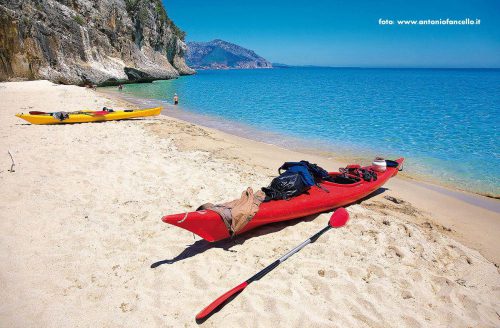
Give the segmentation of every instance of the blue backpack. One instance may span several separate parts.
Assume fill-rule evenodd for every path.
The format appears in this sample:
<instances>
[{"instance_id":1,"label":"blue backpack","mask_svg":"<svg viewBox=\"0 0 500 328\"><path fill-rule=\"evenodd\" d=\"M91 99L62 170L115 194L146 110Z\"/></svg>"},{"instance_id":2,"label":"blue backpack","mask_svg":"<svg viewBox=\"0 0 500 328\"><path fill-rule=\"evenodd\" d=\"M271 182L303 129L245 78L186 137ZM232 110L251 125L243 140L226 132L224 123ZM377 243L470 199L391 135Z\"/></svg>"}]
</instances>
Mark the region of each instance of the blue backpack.
<instances>
[{"instance_id":1,"label":"blue backpack","mask_svg":"<svg viewBox=\"0 0 500 328\"><path fill-rule=\"evenodd\" d=\"M310 187L328 178L329 176L328 172L322 168L315 164L310 163L303 160L299 162L286 162L279 168L279 172L281 175L281 170L283 170L301 173L306 182Z\"/></svg>"},{"instance_id":2,"label":"blue backpack","mask_svg":"<svg viewBox=\"0 0 500 328\"><path fill-rule=\"evenodd\" d=\"M328 177L328 172L315 164L312 164L306 161L299 162L286 162L280 167L278 171L280 175L272 180L271 184L267 187L262 188L266 195L265 201L285 199L286 200L307 192L312 186L316 185L321 188L320 184L318 183ZM328 192L329 191L323 188L322 189Z\"/></svg>"},{"instance_id":3,"label":"blue backpack","mask_svg":"<svg viewBox=\"0 0 500 328\"><path fill-rule=\"evenodd\" d=\"M287 174L287 172L299 174L303 181L306 186L310 187L315 185L316 183L314 178L310 171L309 171L307 166L300 162L287 162L281 166L278 171L279 171L279 175L284 174L280 171L285 170Z\"/></svg>"}]
</instances>

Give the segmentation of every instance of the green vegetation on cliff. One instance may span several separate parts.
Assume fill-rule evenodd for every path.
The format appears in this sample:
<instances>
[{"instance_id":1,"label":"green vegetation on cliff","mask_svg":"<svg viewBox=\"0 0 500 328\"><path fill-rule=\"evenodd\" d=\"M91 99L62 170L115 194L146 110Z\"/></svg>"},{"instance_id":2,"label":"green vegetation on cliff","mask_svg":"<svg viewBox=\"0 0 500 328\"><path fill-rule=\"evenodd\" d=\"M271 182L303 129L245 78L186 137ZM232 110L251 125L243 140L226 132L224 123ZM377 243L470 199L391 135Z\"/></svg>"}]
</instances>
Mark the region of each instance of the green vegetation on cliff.
<instances>
[{"instance_id":1,"label":"green vegetation on cliff","mask_svg":"<svg viewBox=\"0 0 500 328\"><path fill-rule=\"evenodd\" d=\"M161 0L154 0L150 1L146 0L125 0L127 12L133 16L139 12L139 15L143 18L147 14L145 10L146 6L154 6L155 12L160 22L167 25L178 38L184 41L187 34L183 31L169 18Z\"/></svg>"}]
</instances>

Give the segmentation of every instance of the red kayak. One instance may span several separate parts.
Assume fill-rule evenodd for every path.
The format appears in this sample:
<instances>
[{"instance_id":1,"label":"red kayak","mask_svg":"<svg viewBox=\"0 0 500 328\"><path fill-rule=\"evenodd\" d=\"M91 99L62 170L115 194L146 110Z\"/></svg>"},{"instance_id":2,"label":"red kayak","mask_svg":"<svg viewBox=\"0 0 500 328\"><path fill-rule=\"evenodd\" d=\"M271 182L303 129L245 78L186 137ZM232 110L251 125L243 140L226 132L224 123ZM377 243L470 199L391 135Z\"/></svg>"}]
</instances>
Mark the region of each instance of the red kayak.
<instances>
[{"instance_id":1,"label":"red kayak","mask_svg":"<svg viewBox=\"0 0 500 328\"><path fill-rule=\"evenodd\" d=\"M363 180L349 184L342 184L326 181L321 181L321 188L314 186L305 193L288 200L274 200L262 203L253 219L241 230L236 234L240 234L266 224L299 218L331 210L358 201L380 188L388 180L397 174L403 163L404 158L397 159L398 167L387 167L385 172L377 173L377 180L368 182ZM230 237L228 230L217 212L210 210L202 210L198 211L164 216L162 221L190 231L210 242L222 240ZM341 173L332 171L329 176L334 177ZM364 169L371 169L370 165Z\"/></svg>"}]
</instances>

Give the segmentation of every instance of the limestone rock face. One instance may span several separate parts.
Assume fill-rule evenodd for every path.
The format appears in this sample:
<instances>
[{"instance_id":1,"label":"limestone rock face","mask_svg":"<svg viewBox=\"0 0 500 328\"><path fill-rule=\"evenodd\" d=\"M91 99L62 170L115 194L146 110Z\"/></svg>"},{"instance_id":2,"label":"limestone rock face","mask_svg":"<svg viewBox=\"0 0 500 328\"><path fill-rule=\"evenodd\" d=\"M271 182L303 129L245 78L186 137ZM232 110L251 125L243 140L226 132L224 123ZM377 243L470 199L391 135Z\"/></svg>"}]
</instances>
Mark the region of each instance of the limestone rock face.
<instances>
[{"instance_id":1,"label":"limestone rock face","mask_svg":"<svg viewBox=\"0 0 500 328\"><path fill-rule=\"evenodd\" d=\"M57 83L72 84L110 84L126 82L144 82L159 79L168 79L195 72L184 62L184 55L187 50L183 32L169 19L160 0L0 0L0 81L46 79Z\"/></svg>"}]
</instances>

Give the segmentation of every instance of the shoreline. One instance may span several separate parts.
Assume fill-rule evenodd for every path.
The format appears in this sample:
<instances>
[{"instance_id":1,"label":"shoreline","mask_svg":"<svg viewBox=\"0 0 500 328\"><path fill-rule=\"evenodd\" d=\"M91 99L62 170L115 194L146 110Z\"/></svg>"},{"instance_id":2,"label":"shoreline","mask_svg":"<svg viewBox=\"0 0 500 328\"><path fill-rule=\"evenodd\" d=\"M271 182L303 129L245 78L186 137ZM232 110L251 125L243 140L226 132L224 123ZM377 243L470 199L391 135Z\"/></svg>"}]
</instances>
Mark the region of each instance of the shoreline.
<instances>
[{"instance_id":1,"label":"shoreline","mask_svg":"<svg viewBox=\"0 0 500 328\"><path fill-rule=\"evenodd\" d=\"M134 108L131 104L94 91L74 86L55 85L45 81L0 84L0 94L5 101L0 107L1 138L0 143L0 212L1 246L0 295L3 301L0 322L12 327L95 326L120 327L197 326L194 319L196 313L243 278L250 276L325 226L331 213L265 226L221 243L208 243L179 228L161 222L162 215L192 211L205 202L221 203L237 197L249 186L255 189L268 185L283 161L307 159L331 171L347 165L319 155L311 155L236 136L166 116L98 123L55 125L29 125L13 115L18 112L31 110L48 111L61 107L68 111L107 107L119 109ZM234 327L283 325L293 327L303 326L304 322L319 327L414 326L418 327L467 326L495 327L499 325L500 257L497 251L500 228L499 213L404 178L395 177L371 196L346 207L352 218L346 226L326 234L249 289L200 326L207 327L230 326ZM16 164L14 173L7 170L12 166L6 150L11 151Z\"/></svg>"},{"instance_id":2,"label":"shoreline","mask_svg":"<svg viewBox=\"0 0 500 328\"><path fill-rule=\"evenodd\" d=\"M274 132L266 132L260 131L253 127L240 123L232 121L228 124L223 124L225 118L195 113L176 108L172 104L160 100L144 98L140 98L115 91L98 89L99 92L104 95L109 96L113 99L123 101L133 106L140 107L144 105L154 107L159 106L163 106L162 115L206 128L212 129L235 136L261 143L275 145L279 147L308 155L317 155L324 158L330 158L338 163L342 162L362 162L367 166L370 160L361 155L354 155L359 152L355 150L350 151L345 147L338 153L326 150L320 146L306 146L307 141L297 138L289 136L285 136ZM473 202L479 196L494 200L500 200L500 195L464 189L435 177L428 175L413 172L409 173L404 170L397 175L431 187L444 193L451 194L455 194L469 202ZM274 138L279 141L275 143L270 143L263 140L267 137ZM500 201L495 211L500 212ZM470 199L464 193L471 196ZM491 204L485 206L492 207Z\"/></svg>"}]
</instances>

